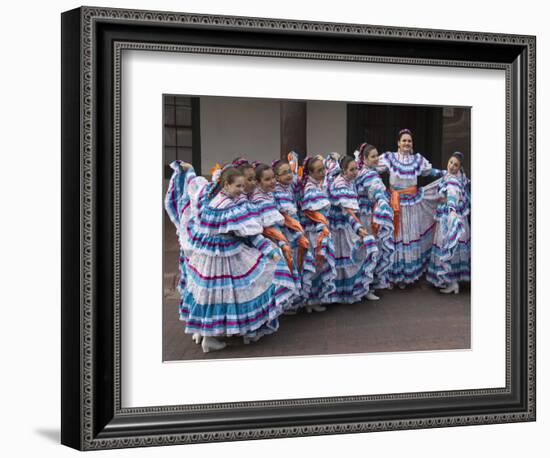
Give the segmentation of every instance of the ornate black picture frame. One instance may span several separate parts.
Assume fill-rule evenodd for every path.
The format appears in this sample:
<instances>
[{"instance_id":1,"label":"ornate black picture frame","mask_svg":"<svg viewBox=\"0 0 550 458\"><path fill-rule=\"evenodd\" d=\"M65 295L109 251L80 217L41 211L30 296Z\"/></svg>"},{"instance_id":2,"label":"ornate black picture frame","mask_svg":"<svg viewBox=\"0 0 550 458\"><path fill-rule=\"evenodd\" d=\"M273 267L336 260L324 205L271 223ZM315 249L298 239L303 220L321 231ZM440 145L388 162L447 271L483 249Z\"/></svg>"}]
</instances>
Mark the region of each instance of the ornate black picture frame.
<instances>
[{"instance_id":1,"label":"ornate black picture frame","mask_svg":"<svg viewBox=\"0 0 550 458\"><path fill-rule=\"evenodd\" d=\"M62 444L82 450L391 430L526 421L535 421L535 37L527 36L237 17L82 7L62 14ZM506 71L506 153L507 157L506 270L506 384L503 388L291 400L130 408L121 407L120 301L121 257L120 136L120 55L126 49L294 58L499 69Z\"/></svg>"}]
</instances>

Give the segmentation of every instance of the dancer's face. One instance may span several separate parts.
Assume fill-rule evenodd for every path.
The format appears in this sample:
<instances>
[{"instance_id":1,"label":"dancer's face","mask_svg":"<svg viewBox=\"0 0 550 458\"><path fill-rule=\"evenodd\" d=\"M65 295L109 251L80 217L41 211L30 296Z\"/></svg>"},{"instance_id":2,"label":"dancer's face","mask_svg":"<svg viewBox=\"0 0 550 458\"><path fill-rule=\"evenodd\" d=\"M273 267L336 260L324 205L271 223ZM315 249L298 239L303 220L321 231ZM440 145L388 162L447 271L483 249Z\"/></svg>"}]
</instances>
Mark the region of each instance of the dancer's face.
<instances>
[{"instance_id":1,"label":"dancer's face","mask_svg":"<svg viewBox=\"0 0 550 458\"><path fill-rule=\"evenodd\" d=\"M371 150L370 150L367 155L365 159L365 164L369 167L373 167L378 165L379 154L376 148L375 148Z\"/></svg>"},{"instance_id":2,"label":"dancer's face","mask_svg":"<svg viewBox=\"0 0 550 458\"><path fill-rule=\"evenodd\" d=\"M234 178L233 183L226 182L224 186L224 190L229 196L236 197L244 192L245 186L245 178L242 176L238 176Z\"/></svg>"},{"instance_id":3,"label":"dancer's face","mask_svg":"<svg viewBox=\"0 0 550 458\"><path fill-rule=\"evenodd\" d=\"M272 169L269 169L262 172L260 179L259 184L263 191L270 192L272 192L275 188L276 182L274 173Z\"/></svg>"},{"instance_id":4,"label":"dancer's face","mask_svg":"<svg viewBox=\"0 0 550 458\"><path fill-rule=\"evenodd\" d=\"M323 180L325 176L325 168L322 160L317 159L316 158L310 168L310 176L319 182Z\"/></svg>"},{"instance_id":5,"label":"dancer's face","mask_svg":"<svg viewBox=\"0 0 550 458\"><path fill-rule=\"evenodd\" d=\"M398 144L399 151L403 153L410 153L412 152L413 144L412 138L410 134L403 134L399 140L397 146Z\"/></svg>"},{"instance_id":6,"label":"dancer's face","mask_svg":"<svg viewBox=\"0 0 550 458\"><path fill-rule=\"evenodd\" d=\"M358 169L357 163L354 159L353 161L349 162L344 172L344 176L347 180L352 181L356 179L354 178L357 178L359 170Z\"/></svg>"},{"instance_id":7,"label":"dancer's face","mask_svg":"<svg viewBox=\"0 0 550 458\"><path fill-rule=\"evenodd\" d=\"M293 179L293 175L289 164L283 164L278 167L277 172L276 178L278 182L284 185L288 185L292 183Z\"/></svg>"},{"instance_id":8,"label":"dancer's face","mask_svg":"<svg viewBox=\"0 0 550 458\"><path fill-rule=\"evenodd\" d=\"M453 156L449 159L447 166L447 169L448 173L452 175L456 175L459 171L461 167L461 164L460 160Z\"/></svg>"},{"instance_id":9,"label":"dancer's face","mask_svg":"<svg viewBox=\"0 0 550 458\"><path fill-rule=\"evenodd\" d=\"M244 180L245 184L244 191L245 193L249 194L253 192L257 185L256 177L255 172L253 168L248 168L244 170Z\"/></svg>"}]
</instances>

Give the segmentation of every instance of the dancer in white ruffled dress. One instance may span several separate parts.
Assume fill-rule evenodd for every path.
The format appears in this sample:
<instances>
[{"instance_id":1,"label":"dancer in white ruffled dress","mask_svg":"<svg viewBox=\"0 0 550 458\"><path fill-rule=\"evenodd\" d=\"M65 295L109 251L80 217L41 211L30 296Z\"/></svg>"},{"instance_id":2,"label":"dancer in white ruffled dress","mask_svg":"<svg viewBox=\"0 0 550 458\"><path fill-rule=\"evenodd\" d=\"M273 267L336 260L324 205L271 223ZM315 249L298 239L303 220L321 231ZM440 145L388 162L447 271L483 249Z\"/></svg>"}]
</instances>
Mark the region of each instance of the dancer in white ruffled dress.
<instances>
[{"instance_id":1,"label":"dancer in white ruffled dress","mask_svg":"<svg viewBox=\"0 0 550 458\"><path fill-rule=\"evenodd\" d=\"M441 199L436 212L436 227L427 276L427 280L435 286L441 288L441 293L459 293L459 282L470 281L470 229L468 219L470 209L467 189L469 182L464 172L462 165L464 158L461 152L456 152L448 159L447 172L438 183L438 193Z\"/></svg>"},{"instance_id":2,"label":"dancer in white ruffled dress","mask_svg":"<svg viewBox=\"0 0 550 458\"><path fill-rule=\"evenodd\" d=\"M302 223L311 248L315 257L316 271L312 283L311 293L306 303L306 311L324 312L326 308L323 304L330 303L334 300L336 272L334 253L334 246L330 230L330 225L328 218L331 206L324 181L325 177L325 169L322 157L305 157L300 184L301 190L299 204L302 216Z\"/></svg>"},{"instance_id":3,"label":"dancer in white ruffled dress","mask_svg":"<svg viewBox=\"0 0 550 458\"><path fill-rule=\"evenodd\" d=\"M379 164L379 155L375 146L363 142L355 152L360 172L355 182L359 199L359 218L368 231L375 236L378 246L378 259L375 271L373 287L367 296L371 301L380 299L374 293L374 289L383 289L391 287L390 276L393 265L393 259L395 248L394 240L393 211L389 203L389 195L383 182L376 169Z\"/></svg>"},{"instance_id":4,"label":"dancer in white ruffled dress","mask_svg":"<svg viewBox=\"0 0 550 458\"><path fill-rule=\"evenodd\" d=\"M419 176L441 176L443 171L433 168L430 162L419 153L414 153L412 133L409 129L404 129L398 133L398 152L388 152L380 156L378 170L388 172L390 184L390 201L394 214L394 234L395 250L390 277L391 281L398 284L400 288L417 281L426 270L428 266L433 238L434 218L436 203L436 186L418 187L417 180Z\"/></svg>"},{"instance_id":5,"label":"dancer in white ruffled dress","mask_svg":"<svg viewBox=\"0 0 550 458\"><path fill-rule=\"evenodd\" d=\"M255 169L257 185L249 199L256 215L257 220L263 226L263 235L274 243L280 250L285 262L281 261L277 267L275 274L279 282L292 291L294 296L293 300L288 302L285 311L290 310L295 308L296 300L299 296L300 284L300 276L297 265L293 258L293 253L291 245L283 231L285 219L279 210L273 193L276 183L274 171L271 167L265 164L256 164Z\"/></svg>"},{"instance_id":6,"label":"dancer in white ruffled dress","mask_svg":"<svg viewBox=\"0 0 550 458\"><path fill-rule=\"evenodd\" d=\"M225 167L217 182L208 184L204 178L196 176L191 165L178 162L172 163L173 173L166 200L166 209L170 215L179 214L174 220L177 224L180 243L186 255L184 287L181 291L180 319L186 322L185 332L202 336L202 348L204 352L225 348L225 342L217 340L216 337L237 336L250 336L254 338L277 330L279 316L292 296L292 292L286 286L279 283L275 274L281 253L271 242L261 235L263 230L246 199L239 198L244 189L244 176L233 167ZM194 207L195 211L187 211Z\"/></svg>"},{"instance_id":7,"label":"dancer in white ruffled dress","mask_svg":"<svg viewBox=\"0 0 550 458\"><path fill-rule=\"evenodd\" d=\"M362 224L358 216L359 210L358 197L354 182L358 174L358 166L353 156L345 156L340 159L338 168L340 172L329 181L328 193L331 206L329 217L331 232L335 248L335 262L337 276L335 282L336 290L333 296L333 301L341 303L353 303L359 301L368 295L373 279L373 275L377 262L378 245L375 239Z\"/></svg>"},{"instance_id":8,"label":"dancer in white ruffled dress","mask_svg":"<svg viewBox=\"0 0 550 458\"><path fill-rule=\"evenodd\" d=\"M288 241L292 252L292 261L296 268L296 272L299 279L299 294L296 298L295 307L295 311L306 305L311 293L313 279L316 269L314 256L304 229L300 222L300 217L298 213L298 206L297 201L299 192L297 179L292 170L290 162L284 158L279 160L274 161L272 165L276 180L276 185L273 194L278 210L284 219L281 230Z\"/></svg>"}]
</instances>

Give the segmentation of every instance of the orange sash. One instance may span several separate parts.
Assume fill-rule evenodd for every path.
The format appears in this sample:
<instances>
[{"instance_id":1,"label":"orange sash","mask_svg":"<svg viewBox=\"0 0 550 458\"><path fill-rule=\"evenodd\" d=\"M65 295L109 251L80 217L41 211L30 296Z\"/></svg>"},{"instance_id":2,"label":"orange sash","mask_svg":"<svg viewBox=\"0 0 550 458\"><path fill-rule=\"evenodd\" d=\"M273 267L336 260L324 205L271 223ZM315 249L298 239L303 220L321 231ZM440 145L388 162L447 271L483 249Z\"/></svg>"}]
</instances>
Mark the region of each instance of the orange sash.
<instances>
[{"instance_id":1,"label":"orange sash","mask_svg":"<svg viewBox=\"0 0 550 458\"><path fill-rule=\"evenodd\" d=\"M323 224L324 226L318 236L316 250L316 258L318 262L323 259L320 254L322 242L330 233L329 227L329 223L325 216L321 213L317 211L308 210L304 210L304 215L314 222Z\"/></svg>"},{"instance_id":2,"label":"orange sash","mask_svg":"<svg viewBox=\"0 0 550 458\"><path fill-rule=\"evenodd\" d=\"M272 226L264 228L263 233L265 236L273 240L279 241L283 242L283 246L281 248L286 261L291 273L293 270L292 251L290 247L287 239L283 233L279 230Z\"/></svg>"},{"instance_id":3,"label":"orange sash","mask_svg":"<svg viewBox=\"0 0 550 458\"><path fill-rule=\"evenodd\" d=\"M284 222L285 226L292 230L296 232L304 233L304 229L300 223L295 219L285 212L281 212L281 213L284 217Z\"/></svg>"},{"instance_id":4,"label":"orange sash","mask_svg":"<svg viewBox=\"0 0 550 458\"><path fill-rule=\"evenodd\" d=\"M401 208L400 201L400 196L403 194L411 195L417 193L417 186L411 186L406 188L398 190L391 187L391 196L390 203L392 208L394 212L394 217L393 221L394 225L394 235L396 238L399 230Z\"/></svg>"},{"instance_id":5,"label":"orange sash","mask_svg":"<svg viewBox=\"0 0 550 458\"><path fill-rule=\"evenodd\" d=\"M287 213L281 212L285 219L284 223L286 227L292 230L301 234L297 240L298 248L298 256L297 254L298 267L300 271L302 270L305 253L309 247L309 241L304 235L304 230L301 224Z\"/></svg>"}]
</instances>

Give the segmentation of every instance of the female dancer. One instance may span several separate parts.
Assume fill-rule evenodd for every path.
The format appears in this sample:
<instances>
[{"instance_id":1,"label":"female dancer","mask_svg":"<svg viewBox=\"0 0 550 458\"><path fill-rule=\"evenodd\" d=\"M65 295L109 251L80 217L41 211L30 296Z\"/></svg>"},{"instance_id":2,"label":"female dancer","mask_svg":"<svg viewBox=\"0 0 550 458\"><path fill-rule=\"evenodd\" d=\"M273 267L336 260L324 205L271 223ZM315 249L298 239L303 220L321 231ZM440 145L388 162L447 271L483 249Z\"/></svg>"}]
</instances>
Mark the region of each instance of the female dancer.
<instances>
[{"instance_id":1,"label":"female dancer","mask_svg":"<svg viewBox=\"0 0 550 458\"><path fill-rule=\"evenodd\" d=\"M284 219L283 226L281 230L288 241L292 250L292 260L297 269L300 281L298 285L300 294L297 297L295 304L297 308L304 305L310 296L312 285L312 281L315 274L315 261L312 252L309 248L310 244L303 227L299 221L297 202L297 195L296 182L289 161L282 159L273 162L273 169L277 182L273 194L278 210Z\"/></svg>"},{"instance_id":2,"label":"female dancer","mask_svg":"<svg viewBox=\"0 0 550 458\"><path fill-rule=\"evenodd\" d=\"M394 231L395 249L393 265L390 276L393 283L397 283L401 289L407 284L413 283L424 273L428 264L433 236L434 216L436 202L427 196L423 188L417 188L417 176L438 176L442 174L440 170L432 168L432 164L420 154L413 152L413 140L411 131L403 128L398 135L398 151L385 153L379 157L379 170L389 172L390 177L391 195L390 201L394 214Z\"/></svg>"},{"instance_id":3,"label":"female dancer","mask_svg":"<svg viewBox=\"0 0 550 458\"><path fill-rule=\"evenodd\" d=\"M377 243L373 236L369 234L359 219L358 215L359 207L358 198L354 183L358 173L358 166L353 156L345 156L339 160L339 173L329 181L329 197L331 204L329 219L332 235L334 241L337 277L335 282L337 290L333 301L351 303L356 302L368 295L376 263Z\"/></svg>"},{"instance_id":4,"label":"female dancer","mask_svg":"<svg viewBox=\"0 0 550 458\"><path fill-rule=\"evenodd\" d=\"M378 259L375 271L373 288L385 289L391 286L389 277L393 262L393 256L395 248L394 241L393 211L389 203L389 196L385 186L376 169L378 165L378 150L373 146L363 142L356 152L359 169L359 174L355 182L359 198L359 218L368 231L376 237L378 248ZM372 289L366 297L370 300L379 300Z\"/></svg>"},{"instance_id":5,"label":"female dancer","mask_svg":"<svg viewBox=\"0 0 550 458\"><path fill-rule=\"evenodd\" d=\"M256 188L257 184L255 171L254 166L243 157L239 157L232 162L233 166L237 168L243 174L245 181L245 186L244 190L243 195L249 199L251 198L252 194Z\"/></svg>"},{"instance_id":6,"label":"female dancer","mask_svg":"<svg viewBox=\"0 0 550 458\"><path fill-rule=\"evenodd\" d=\"M280 245L281 250L284 250L284 239L280 236L280 232L277 227L278 223L272 226L268 220L274 218L279 221L280 219L276 212L274 213L273 205L264 206L265 198L270 201L271 197L268 192L261 199L258 194L254 202L254 196L257 192L258 182L256 178L256 172L255 168L259 163L252 164L242 156L232 161L232 165L242 172L245 179L245 183L244 192L240 195L239 199L247 200L250 205L254 210L260 224L267 223L262 233L276 243ZM289 314L294 313L294 308L299 292L298 284L299 280L296 273L291 270L292 266L285 263L286 259L279 262L275 271L275 275L279 284L284 285L293 291L293 299L286 302L284 313ZM244 344L248 344L253 341L257 341L264 333L260 332L253 335L248 335L243 337ZM275 236L279 236L279 241Z\"/></svg>"},{"instance_id":7,"label":"female dancer","mask_svg":"<svg viewBox=\"0 0 550 458\"><path fill-rule=\"evenodd\" d=\"M314 157L305 157L301 181L301 193L300 206L303 216L303 225L305 232L315 256L316 270L312 283L311 293L306 305L306 311L324 312L327 308L320 304L333 302L336 289L335 281L336 275L334 252L334 246L330 231L330 226L328 220L328 214L330 210L330 204L326 188L323 183L325 176L325 170L322 158L318 156Z\"/></svg>"},{"instance_id":8,"label":"female dancer","mask_svg":"<svg viewBox=\"0 0 550 458\"><path fill-rule=\"evenodd\" d=\"M276 184L274 172L272 168L265 164L258 164L255 168L257 185L250 198L250 202L257 216L258 222L263 226L263 235L274 242L281 249L286 265L283 261L278 267L276 274L279 278L280 283L283 284L296 295L298 295L300 286L300 276L296 264L293 259L292 249L288 240L282 231L284 224L284 217L279 211L273 193ZM292 308L293 303L288 303L287 308Z\"/></svg>"},{"instance_id":9,"label":"female dancer","mask_svg":"<svg viewBox=\"0 0 550 458\"><path fill-rule=\"evenodd\" d=\"M440 181L438 187L438 193L441 199L436 212L436 224L435 233L427 276L427 280L435 286L441 288L441 293L459 293L459 281L470 281L470 232L468 220L469 208L469 201L466 189L468 181L462 167L463 159L462 153L456 152L450 156L447 166L447 172Z\"/></svg>"},{"instance_id":10,"label":"female dancer","mask_svg":"<svg viewBox=\"0 0 550 458\"><path fill-rule=\"evenodd\" d=\"M175 182L184 181L188 186L172 188L173 192L182 191L188 195L190 206L196 204L196 212L188 219L180 217L178 229L182 246L189 247L189 256L185 266L186 277L180 305L180 319L186 322L185 333L197 333L202 336L202 350L206 352L223 349L226 344L215 338L236 335L247 336L276 331L278 323L277 319L292 293L277 281L275 276L276 262L280 260L279 250L261 235L262 227L256 220L246 200L238 199L244 188L244 179L241 173L233 167L225 167L216 183L206 185L206 180L196 176L190 164L182 163L174 174L185 172L185 177L173 177ZM182 194L166 199L170 202L183 202L186 198Z\"/></svg>"}]
</instances>

